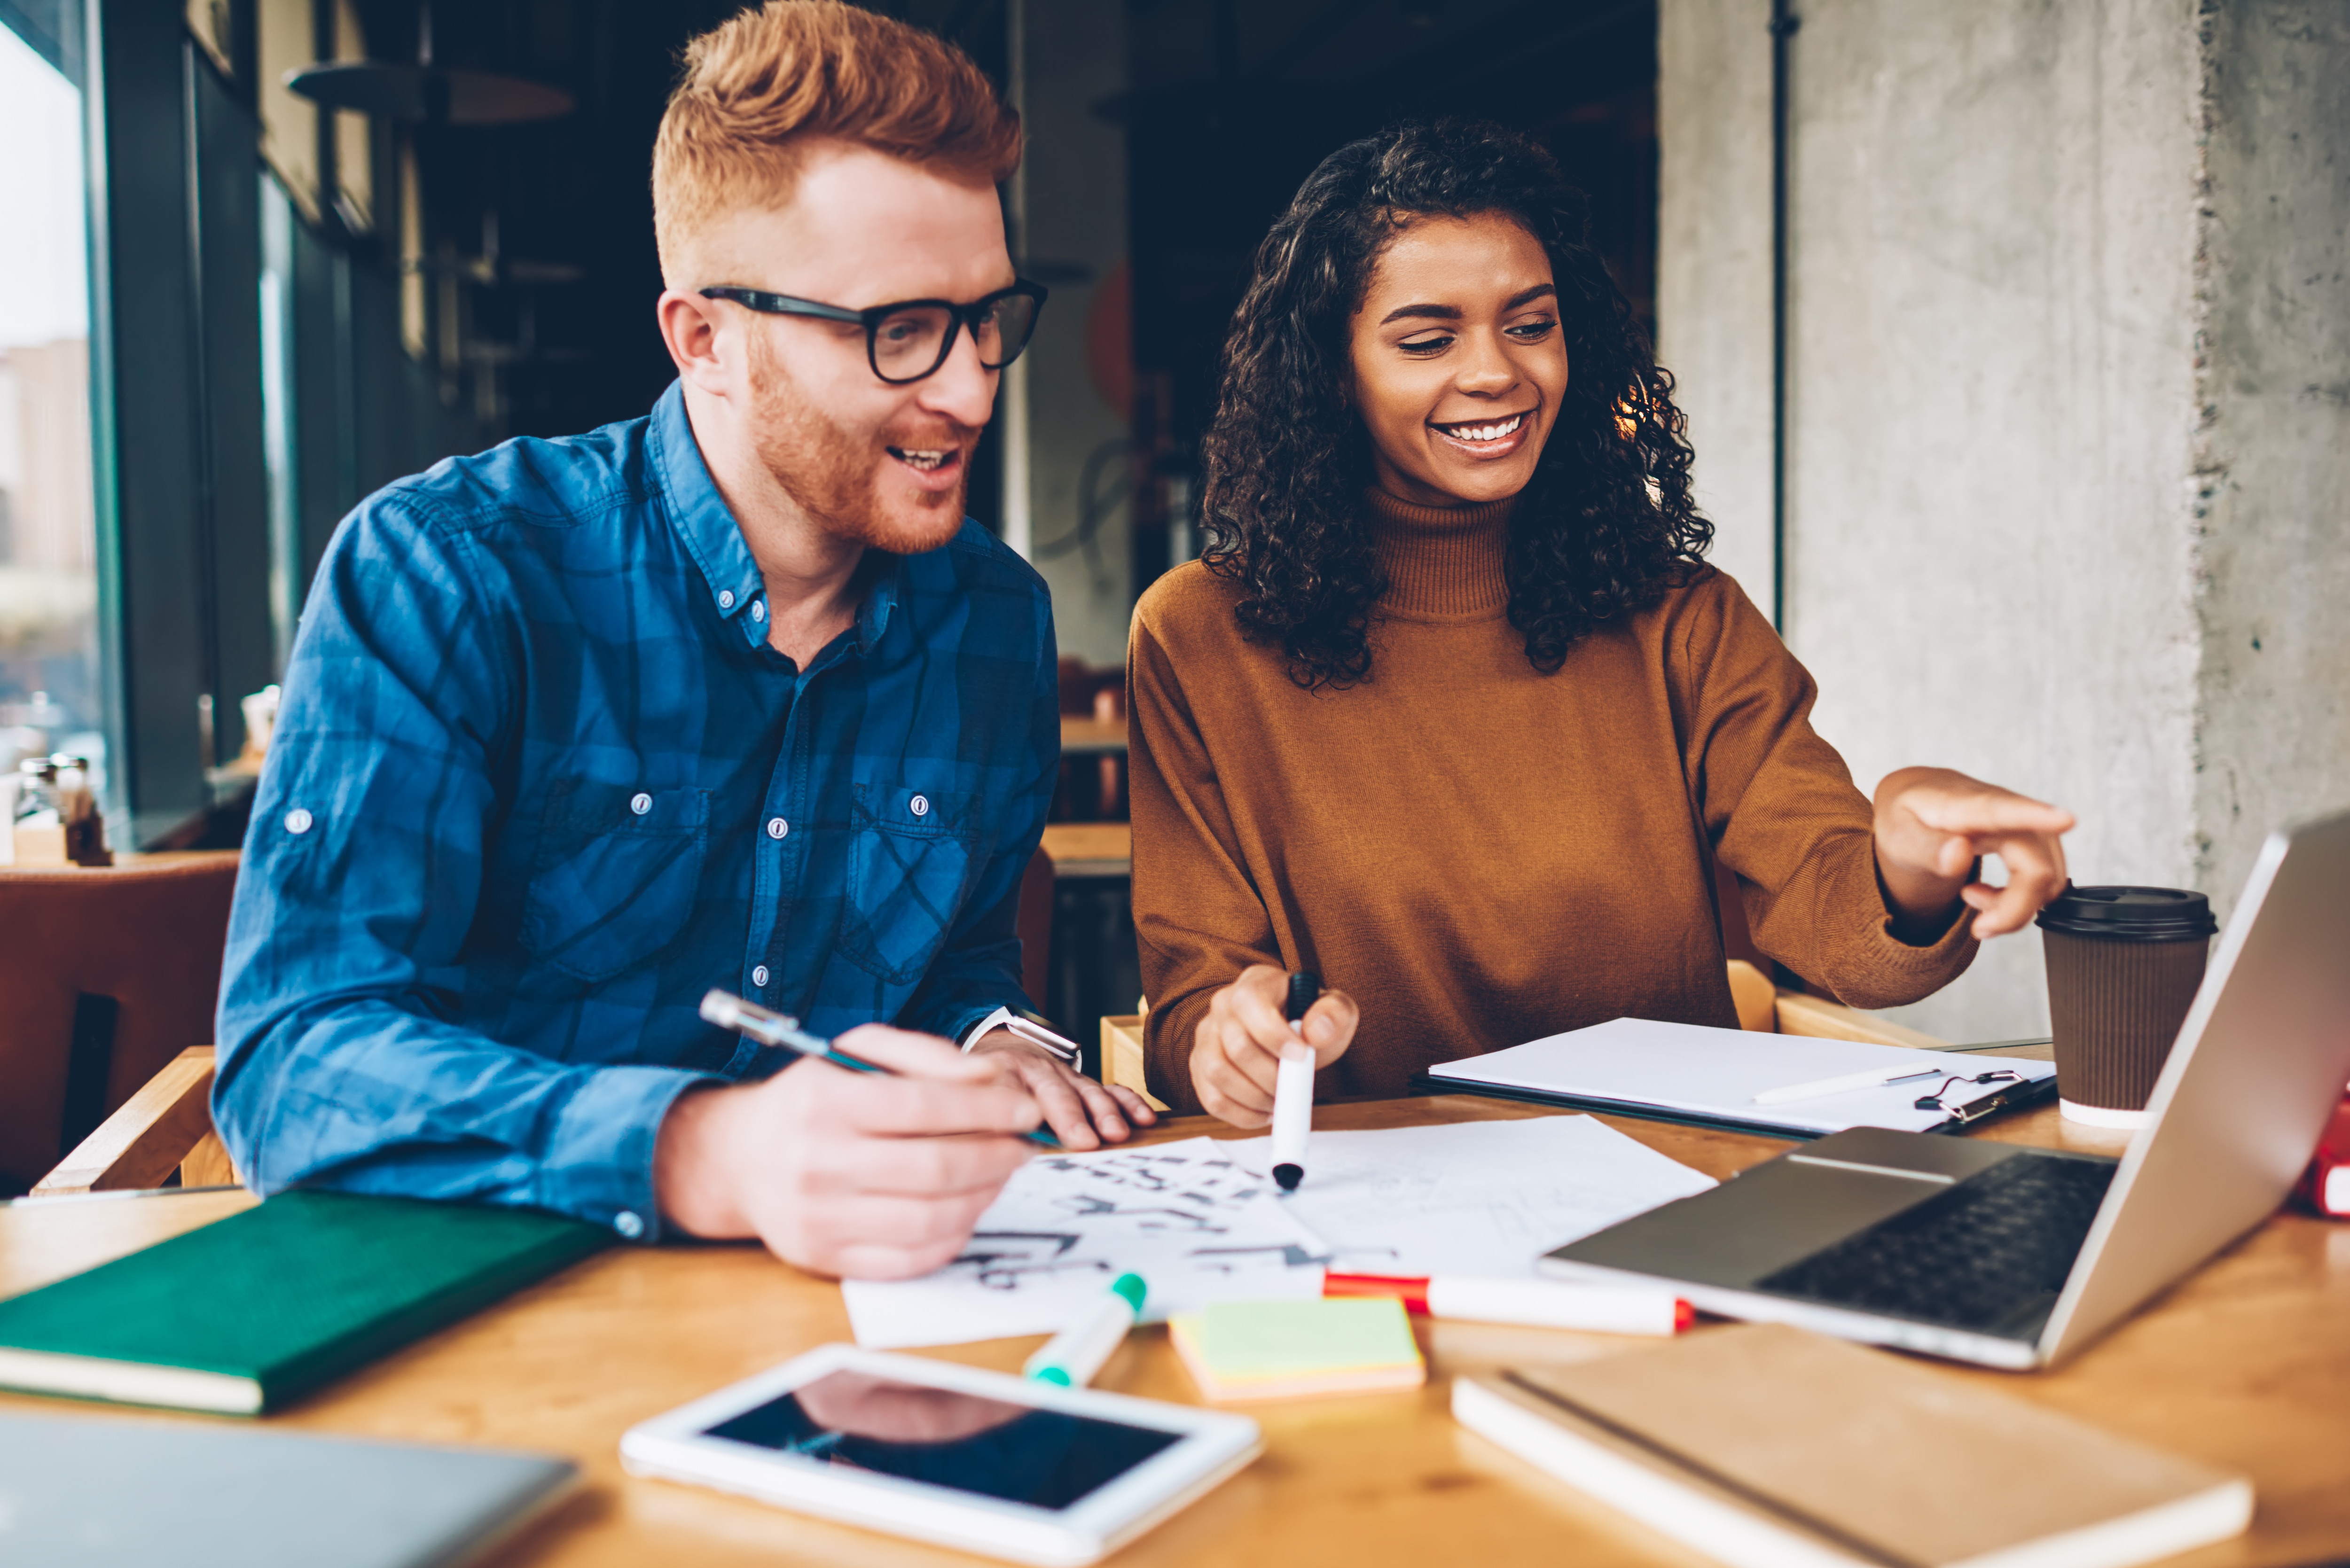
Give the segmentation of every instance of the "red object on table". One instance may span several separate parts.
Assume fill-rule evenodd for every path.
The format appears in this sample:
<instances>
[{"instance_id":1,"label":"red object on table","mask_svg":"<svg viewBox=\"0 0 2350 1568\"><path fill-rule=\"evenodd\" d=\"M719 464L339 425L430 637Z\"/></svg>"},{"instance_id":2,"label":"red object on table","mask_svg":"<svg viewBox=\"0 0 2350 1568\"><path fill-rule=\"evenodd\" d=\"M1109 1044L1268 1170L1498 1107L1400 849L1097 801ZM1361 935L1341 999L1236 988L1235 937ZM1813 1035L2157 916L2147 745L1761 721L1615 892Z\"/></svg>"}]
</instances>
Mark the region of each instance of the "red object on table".
<instances>
[{"instance_id":1,"label":"red object on table","mask_svg":"<svg viewBox=\"0 0 2350 1568\"><path fill-rule=\"evenodd\" d=\"M2315 1154L2296 1191L2304 1203L2320 1215L2335 1219L2350 1218L2350 1093L2337 1107L2321 1138Z\"/></svg>"},{"instance_id":2,"label":"red object on table","mask_svg":"<svg viewBox=\"0 0 2350 1568\"><path fill-rule=\"evenodd\" d=\"M1326 1272L1324 1283L1325 1298L1391 1297L1399 1300L1410 1314L1433 1316L1462 1315L1473 1320L1539 1323L1551 1322L1551 1325L1638 1333L1660 1331L1608 1321L1562 1323L1540 1317L1488 1317L1484 1302L1431 1302L1431 1277ZM1671 1299L1671 1333L1684 1333L1695 1324L1694 1310L1687 1300ZM1637 1293L1662 1305L1667 1299L1663 1291ZM1448 1288L1474 1287L1479 1282L1456 1278Z\"/></svg>"},{"instance_id":3,"label":"red object on table","mask_svg":"<svg viewBox=\"0 0 2350 1568\"><path fill-rule=\"evenodd\" d=\"M1326 1272L1324 1294L1326 1298L1392 1297L1401 1301L1409 1312L1425 1315L1429 1311L1427 1296L1429 1279L1425 1276L1400 1276Z\"/></svg>"}]
</instances>

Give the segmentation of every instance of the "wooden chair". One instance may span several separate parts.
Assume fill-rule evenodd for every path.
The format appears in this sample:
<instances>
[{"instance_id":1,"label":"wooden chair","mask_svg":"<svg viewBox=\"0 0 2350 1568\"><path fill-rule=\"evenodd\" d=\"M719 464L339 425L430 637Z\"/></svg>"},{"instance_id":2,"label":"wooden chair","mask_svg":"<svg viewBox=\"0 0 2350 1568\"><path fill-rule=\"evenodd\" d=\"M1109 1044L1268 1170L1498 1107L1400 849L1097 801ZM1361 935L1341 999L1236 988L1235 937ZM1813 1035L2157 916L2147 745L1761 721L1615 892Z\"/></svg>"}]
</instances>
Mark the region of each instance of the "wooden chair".
<instances>
[{"instance_id":1,"label":"wooden chair","mask_svg":"<svg viewBox=\"0 0 2350 1568\"><path fill-rule=\"evenodd\" d=\"M13 1192L65 1159L56 1176L80 1188L154 1186L201 1143L211 1128L183 1105L169 1126L167 1142L192 1128L186 1146L155 1165L152 1140L103 1163L92 1180L80 1179L99 1151L81 1149L133 1099L185 1098L168 1090L196 1070L180 1064L183 1053L210 1041L238 856L231 851L159 857L112 867L0 868L0 1180ZM146 1091L169 1068L173 1074L153 1096ZM61 1190L45 1177L36 1191Z\"/></svg>"},{"instance_id":2,"label":"wooden chair","mask_svg":"<svg viewBox=\"0 0 2350 1568\"><path fill-rule=\"evenodd\" d=\"M1914 1049L1948 1049L1950 1042L1835 1002L1777 986L1757 968L1740 959L1728 963L1731 990L1742 1029L1848 1040Z\"/></svg>"},{"instance_id":3,"label":"wooden chair","mask_svg":"<svg viewBox=\"0 0 2350 1568\"><path fill-rule=\"evenodd\" d=\"M176 1168L182 1188L239 1185L240 1179L211 1119L208 1101L214 1075L214 1047L209 1045L187 1048L138 1090L31 1189L34 1197L50 1197L97 1191L149 1189L162 1185Z\"/></svg>"},{"instance_id":4,"label":"wooden chair","mask_svg":"<svg viewBox=\"0 0 2350 1568\"><path fill-rule=\"evenodd\" d=\"M1049 982L1055 868L1052 857L1040 846L1025 867L1020 887L1015 926L1022 943L1022 988L1032 1002L1042 1005Z\"/></svg>"},{"instance_id":5,"label":"wooden chair","mask_svg":"<svg viewBox=\"0 0 2350 1568\"><path fill-rule=\"evenodd\" d=\"M238 1179L209 1117L209 1095L214 1074L214 1048L209 1044L184 1049L130 1095L33 1188L38 1196L156 1186L179 1168L183 1187L231 1184ZM1049 971L1054 880L1053 861L1040 848L1024 871L1015 919L1023 948L1023 987L1032 998L1043 995ZM206 990L203 1033L207 1034L219 964L219 943L214 943L212 961L213 988Z\"/></svg>"}]
</instances>

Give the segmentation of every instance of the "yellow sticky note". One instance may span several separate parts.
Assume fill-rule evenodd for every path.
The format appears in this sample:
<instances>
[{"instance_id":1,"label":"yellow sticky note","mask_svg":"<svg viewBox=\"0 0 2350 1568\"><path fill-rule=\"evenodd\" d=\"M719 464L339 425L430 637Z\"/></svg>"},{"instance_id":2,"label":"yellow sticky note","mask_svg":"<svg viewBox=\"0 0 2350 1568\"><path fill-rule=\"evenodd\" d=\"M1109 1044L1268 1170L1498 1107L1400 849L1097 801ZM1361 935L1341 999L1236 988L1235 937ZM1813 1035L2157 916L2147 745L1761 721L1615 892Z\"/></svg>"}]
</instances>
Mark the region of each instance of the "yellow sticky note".
<instances>
[{"instance_id":1,"label":"yellow sticky note","mask_svg":"<svg viewBox=\"0 0 2350 1568\"><path fill-rule=\"evenodd\" d=\"M1211 1399L1233 1400L1417 1386L1425 1380L1425 1367L1402 1303L1391 1297L1214 1303L1198 1314L1179 1316L1170 1324L1173 1344L1204 1392Z\"/></svg>"}]
</instances>

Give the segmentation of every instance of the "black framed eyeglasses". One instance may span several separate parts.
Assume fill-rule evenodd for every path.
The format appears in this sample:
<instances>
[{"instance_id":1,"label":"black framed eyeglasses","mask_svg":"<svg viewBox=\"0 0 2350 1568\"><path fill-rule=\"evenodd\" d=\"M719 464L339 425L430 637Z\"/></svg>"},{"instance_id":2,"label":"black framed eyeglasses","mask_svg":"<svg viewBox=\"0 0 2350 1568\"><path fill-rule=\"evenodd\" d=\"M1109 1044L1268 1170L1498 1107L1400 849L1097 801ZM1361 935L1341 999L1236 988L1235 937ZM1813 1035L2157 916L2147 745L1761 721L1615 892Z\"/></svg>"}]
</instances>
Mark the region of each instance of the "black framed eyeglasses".
<instances>
[{"instance_id":1,"label":"black framed eyeglasses","mask_svg":"<svg viewBox=\"0 0 2350 1568\"><path fill-rule=\"evenodd\" d=\"M903 301L855 310L788 296L732 286L709 287L700 291L704 297L728 299L759 313L805 317L864 326L869 363L876 376L889 384L902 385L926 379L944 364L961 331L969 328L984 369L996 371L1012 363L1026 347L1048 291L1044 286L1024 279L967 305L934 299Z\"/></svg>"}]
</instances>

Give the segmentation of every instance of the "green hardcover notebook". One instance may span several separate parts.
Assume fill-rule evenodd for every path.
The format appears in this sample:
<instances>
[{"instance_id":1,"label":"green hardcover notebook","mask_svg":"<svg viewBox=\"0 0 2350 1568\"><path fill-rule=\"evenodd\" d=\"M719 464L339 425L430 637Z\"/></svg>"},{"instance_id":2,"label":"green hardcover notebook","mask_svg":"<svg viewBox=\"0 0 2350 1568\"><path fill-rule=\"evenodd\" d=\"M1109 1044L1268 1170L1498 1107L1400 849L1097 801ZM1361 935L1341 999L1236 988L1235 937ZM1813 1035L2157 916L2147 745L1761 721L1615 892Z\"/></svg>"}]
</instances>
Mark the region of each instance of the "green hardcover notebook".
<instances>
[{"instance_id":1,"label":"green hardcover notebook","mask_svg":"<svg viewBox=\"0 0 2350 1568\"><path fill-rule=\"evenodd\" d=\"M246 1416L272 1408L477 1310L609 1244L610 1232L590 1224L526 1210L313 1191L289 1191L230 1218L0 1303L0 1387Z\"/></svg>"}]
</instances>

